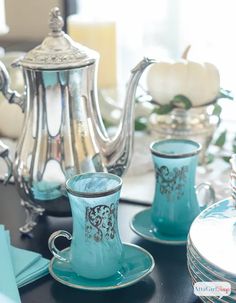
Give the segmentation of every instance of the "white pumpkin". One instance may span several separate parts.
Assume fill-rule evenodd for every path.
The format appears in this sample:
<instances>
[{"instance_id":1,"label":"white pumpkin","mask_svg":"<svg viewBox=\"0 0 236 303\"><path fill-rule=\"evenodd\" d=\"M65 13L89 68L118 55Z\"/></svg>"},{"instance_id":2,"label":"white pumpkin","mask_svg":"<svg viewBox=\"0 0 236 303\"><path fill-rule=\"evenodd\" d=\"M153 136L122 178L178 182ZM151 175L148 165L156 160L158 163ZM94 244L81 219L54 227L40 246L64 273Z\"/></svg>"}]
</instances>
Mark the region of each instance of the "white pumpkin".
<instances>
[{"instance_id":1,"label":"white pumpkin","mask_svg":"<svg viewBox=\"0 0 236 303\"><path fill-rule=\"evenodd\" d=\"M218 95L220 88L220 78L218 69L212 63L199 63L184 59L177 62L157 62L150 67L147 73L147 89L154 101L161 105L167 104L177 95L185 95L191 102L193 107L205 105L213 101Z\"/></svg>"}]
</instances>

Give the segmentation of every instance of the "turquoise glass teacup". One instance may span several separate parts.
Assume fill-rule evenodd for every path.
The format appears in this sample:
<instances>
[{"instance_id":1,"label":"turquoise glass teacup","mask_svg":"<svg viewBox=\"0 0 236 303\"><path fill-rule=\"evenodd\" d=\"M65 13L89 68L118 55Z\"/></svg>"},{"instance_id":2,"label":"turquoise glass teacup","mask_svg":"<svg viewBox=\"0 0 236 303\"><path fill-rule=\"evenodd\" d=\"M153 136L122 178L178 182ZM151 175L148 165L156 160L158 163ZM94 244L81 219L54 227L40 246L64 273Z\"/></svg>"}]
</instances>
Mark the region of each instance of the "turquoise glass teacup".
<instances>
[{"instance_id":1,"label":"turquoise glass teacup","mask_svg":"<svg viewBox=\"0 0 236 303\"><path fill-rule=\"evenodd\" d=\"M60 230L53 233L48 240L49 248L55 257L59 259L63 262L70 262L74 272L83 277L91 279L102 279L107 278L115 274L120 268L123 256L123 247L119 234L117 218L118 206L122 182L121 178L115 175L107 173L94 172L76 175L66 181L66 187L72 212L73 224L73 236L66 231ZM71 240L69 259L65 259L62 252L57 249L54 243L56 238L61 236Z\"/></svg>"},{"instance_id":2,"label":"turquoise glass teacup","mask_svg":"<svg viewBox=\"0 0 236 303\"><path fill-rule=\"evenodd\" d=\"M183 236L187 236L191 224L196 216L207 206L215 202L215 195L214 191L210 185L206 183L202 183L196 187L195 184L195 178L198 161L198 155L201 149L200 144L192 140L178 139L166 139L168 140L155 141L150 145L155 171L155 192L151 212L152 221L160 233L164 235L180 237ZM202 201L198 201L197 193L203 190L209 191L208 192L209 201L205 205L201 205Z\"/></svg>"}]
</instances>

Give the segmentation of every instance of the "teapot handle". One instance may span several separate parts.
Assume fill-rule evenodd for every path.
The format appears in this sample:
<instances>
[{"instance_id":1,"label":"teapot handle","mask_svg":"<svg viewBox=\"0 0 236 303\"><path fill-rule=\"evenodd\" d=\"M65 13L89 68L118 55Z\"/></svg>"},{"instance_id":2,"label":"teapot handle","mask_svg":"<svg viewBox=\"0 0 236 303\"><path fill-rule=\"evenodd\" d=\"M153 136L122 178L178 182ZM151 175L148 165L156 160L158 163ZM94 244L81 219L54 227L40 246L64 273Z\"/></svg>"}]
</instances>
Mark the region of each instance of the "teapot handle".
<instances>
[{"instance_id":1,"label":"teapot handle","mask_svg":"<svg viewBox=\"0 0 236 303\"><path fill-rule=\"evenodd\" d=\"M208 202L204 203L199 202L200 209L203 210L207 207L215 203L216 202L215 191L212 186L208 183L200 183L196 188L196 192L197 196L198 196L200 192L204 190L205 192L208 191L209 193L210 198Z\"/></svg>"},{"instance_id":2,"label":"teapot handle","mask_svg":"<svg viewBox=\"0 0 236 303\"><path fill-rule=\"evenodd\" d=\"M9 84L9 75L7 70L4 64L0 61L0 90L8 101L9 103L13 103L19 105L23 113L25 109L25 100L24 96L22 96L16 91L10 89Z\"/></svg>"},{"instance_id":3,"label":"teapot handle","mask_svg":"<svg viewBox=\"0 0 236 303\"><path fill-rule=\"evenodd\" d=\"M5 176L4 180L4 184L7 184L9 181L12 175L13 170L12 169L12 162L9 157L9 149L1 140L0 142L0 157L3 158L6 163L8 169L8 173Z\"/></svg>"}]
</instances>

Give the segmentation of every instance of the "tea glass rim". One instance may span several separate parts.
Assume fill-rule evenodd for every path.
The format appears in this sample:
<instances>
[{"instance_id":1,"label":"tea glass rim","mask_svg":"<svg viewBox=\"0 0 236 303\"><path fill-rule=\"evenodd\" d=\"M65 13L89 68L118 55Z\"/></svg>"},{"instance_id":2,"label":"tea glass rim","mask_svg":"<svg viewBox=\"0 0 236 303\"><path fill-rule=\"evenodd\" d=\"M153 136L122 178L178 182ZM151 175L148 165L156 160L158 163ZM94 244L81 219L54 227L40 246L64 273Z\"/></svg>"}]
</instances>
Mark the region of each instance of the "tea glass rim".
<instances>
[{"instance_id":1,"label":"tea glass rim","mask_svg":"<svg viewBox=\"0 0 236 303\"><path fill-rule=\"evenodd\" d=\"M121 189L123 181L122 180L120 177L114 174L106 172L86 172L88 173L83 173L74 175L68 179L67 178L66 185L66 190L71 194L78 197L91 198L107 196L117 192ZM96 175L97 176L105 176L110 179L111 178L118 181L117 185L112 188L108 190L103 191L91 192L80 191L72 189L72 187L68 184L71 182L75 179L77 178L80 179L78 178L86 179L82 177L88 176L88 178L94 176Z\"/></svg>"},{"instance_id":2,"label":"tea glass rim","mask_svg":"<svg viewBox=\"0 0 236 303\"><path fill-rule=\"evenodd\" d=\"M150 146L151 153L156 156L158 156L164 158L174 158L174 159L191 157L196 155L199 154L202 148L201 144L196 141L187 139L179 139L171 138L173 139L156 140L151 143ZM168 143L169 142L178 143L182 143L194 145L197 148L193 151L189 152L178 153L174 154L166 153L158 151L154 148L154 145L160 145L164 143Z\"/></svg>"}]
</instances>

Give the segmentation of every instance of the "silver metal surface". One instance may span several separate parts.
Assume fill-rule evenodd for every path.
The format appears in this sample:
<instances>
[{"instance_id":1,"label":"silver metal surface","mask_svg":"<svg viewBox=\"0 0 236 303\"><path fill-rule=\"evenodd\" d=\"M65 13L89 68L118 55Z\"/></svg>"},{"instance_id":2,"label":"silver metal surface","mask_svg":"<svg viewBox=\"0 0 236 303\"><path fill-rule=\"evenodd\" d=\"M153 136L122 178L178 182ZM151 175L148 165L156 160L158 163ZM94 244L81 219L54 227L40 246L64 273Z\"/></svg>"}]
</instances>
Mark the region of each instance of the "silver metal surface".
<instances>
[{"instance_id":1,"label":"silver metal surface","mask_svg":"<svg viewBox=\"0 0 236 303\"><path fill-rule=\"evenodd\" d=\"M30 234L30 233L32 230L37 224L38 217L43 215L45 210L41 207L31 203L27 201L21 200L21 204L23 208L24 207L26 213L26 217L25 224L21 227L19 229L22 234Z\"/></svg>"},{"instance_id":2,"label":"silver metal surface","mask_svg":"<svg viewBox=\"0 0 236 303\"><path fill-rule=\"evenodd\" d=\"M9 79L9 75L6 68L4 64L0 61L0 90L9 102L9 103L13 103L18 104L24 113L24 107L25 103L24 100L24 96L15 91L10 89L9 84L10 80Z\"/></svg>"},{"instance_id":3,"label":"silver metal surface","mask_svg":"<svg viewBox=\"0 0 236 303\"><path fill-rule=\"evenodd\" d=\"M132 70L130 80L128 84L123 114L116 134L113 138L109 137L103 123L97 99L97 58L91 56L94 52L82 46L77 47L71 39L61 31L63 25L58 9L54 8L51 13L50 22L51 31L48 37L43 41L42 45L26 54L18 63L22 68L25 81L25 92L22 96L9 88L9 76L4 66L0 64L0 87L4 95L10 102L18 104L25 113L25 120L23 130L16 149L13 171L15 183L27 213L27 223L20 231L28 234L35 224L37 215L41 215L44 209L47 214L62 216L71 214L65 187L65 183L68 178L76 174L97 171L110 172L121 176L128 167L131 158L134 130L134 110L136 89L140 78L145 68L156 61L145 58Z\"/></svg>"},{"instance_id":4,"label":"silver metal surface","mask_svg":"<svg viewBox=\"0 0 236 303\"><path fill-rule=\"evenodd\" d=\"M4 184L7 184L11 177L13 172L12 169L12 163L9 157L9 150L7 146L1 141L0 142L0 157L3 158L7 166L8 171L4 179Z\"/></svg>"},{"instance_id":5,"label":"silver metal surface","mask_svg":"<svg viewBox=\"0 0 236 303\"><path fill-rule=\"evenodd\" d=\"M20 59L18 63L25 68L42 70L43 69L51 70L52 69L66 69L87 66L94 63L99 58L99 54L95 51L90 49L75 42L66 34L62 30L64 23L60 13L59 9L55 7L50 11L49 27L50 31L47 37L43 40L42 44L33 49L27 53L24 57Z\"/></svg>"}]
</instances>

